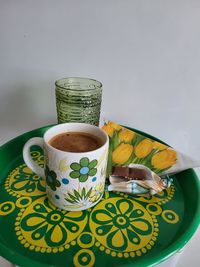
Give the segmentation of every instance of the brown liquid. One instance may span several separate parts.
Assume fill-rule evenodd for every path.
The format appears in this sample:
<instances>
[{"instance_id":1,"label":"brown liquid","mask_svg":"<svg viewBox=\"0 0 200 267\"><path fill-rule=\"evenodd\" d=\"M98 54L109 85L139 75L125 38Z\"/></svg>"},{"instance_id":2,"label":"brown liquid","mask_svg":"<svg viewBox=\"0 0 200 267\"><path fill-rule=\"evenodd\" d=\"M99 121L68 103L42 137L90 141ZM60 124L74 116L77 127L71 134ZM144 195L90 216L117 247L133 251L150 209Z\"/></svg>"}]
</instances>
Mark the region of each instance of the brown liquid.
<instances>
[{"instance_id":1,"label":"brown liquid","mask_svg":"<svg viewBox=\"0 0 200 267\"><path fill-rule=\"evenodd\" d=\"M101 139L91 134L82 132L65 132L67 133L62 133L52 138L49 142L50 145L59 150L70 152L86 152L98 149L100 147L104 144L103 143Z\"/></svg>"}]
</instances>

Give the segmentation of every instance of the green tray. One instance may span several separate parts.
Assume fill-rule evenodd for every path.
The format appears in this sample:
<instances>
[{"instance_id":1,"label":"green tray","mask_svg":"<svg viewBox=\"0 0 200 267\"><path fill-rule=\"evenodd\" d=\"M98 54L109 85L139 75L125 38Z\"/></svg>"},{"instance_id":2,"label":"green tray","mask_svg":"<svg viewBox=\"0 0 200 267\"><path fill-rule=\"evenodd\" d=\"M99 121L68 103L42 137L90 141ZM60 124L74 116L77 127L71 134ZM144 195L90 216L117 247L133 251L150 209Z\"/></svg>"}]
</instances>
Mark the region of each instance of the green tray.
<instances>
[{"instance_id":1,"label":"green tray","mask_svg":"<svg viewBox=\"0 0 200 267\"><path fill-rule=\"evenodd\" d=\"M38 267L50 266L54 267L79 266L88 267L95 266L99 267L104 266L152 266L165 260L183 247L193 235L199 224L200 218L200 184L196 173L191 169L175 175L173 184L170 188L151 198L130 196L122 193L105 192L103 199L94 207L86 211L74 212L69 212L57 209L48 202L45 193L45 182L39 177L31 172L24 163L22 156L22 149L25 142L31 137L42 136L50 125L24 134L12 140L0 148L0 254L10 261L23 267L31 266ZM43 156L37 147L33 147L32 156L39 164L43 165ZM157 140L153 137L133 129L135 131Z\"/></svg>"}]
</instances>

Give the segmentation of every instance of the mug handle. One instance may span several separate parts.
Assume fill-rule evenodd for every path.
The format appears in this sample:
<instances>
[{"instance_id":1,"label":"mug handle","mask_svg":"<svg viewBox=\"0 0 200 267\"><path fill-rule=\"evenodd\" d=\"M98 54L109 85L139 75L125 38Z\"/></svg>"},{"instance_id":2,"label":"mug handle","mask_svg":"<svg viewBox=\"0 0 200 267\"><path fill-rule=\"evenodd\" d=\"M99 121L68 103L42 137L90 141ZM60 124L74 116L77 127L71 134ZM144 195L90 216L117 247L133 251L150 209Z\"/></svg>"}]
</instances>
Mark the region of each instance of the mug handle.
<instances>
[{"instance_id":1,"label":"mug handle","mask_svg":"<svg viewBox=\"0 0 200 267\"><path fill-rule=\"evenodd\" d=\"M41 147L43 150L44 143L43 138L39 137L36 137L29 139L25 144L23 148L23 158L27 166L35 173L43 178L45 178L44 168L40 167L32 158L30 152L30 148L35 145Z\"/></svg>"}]
</instances>

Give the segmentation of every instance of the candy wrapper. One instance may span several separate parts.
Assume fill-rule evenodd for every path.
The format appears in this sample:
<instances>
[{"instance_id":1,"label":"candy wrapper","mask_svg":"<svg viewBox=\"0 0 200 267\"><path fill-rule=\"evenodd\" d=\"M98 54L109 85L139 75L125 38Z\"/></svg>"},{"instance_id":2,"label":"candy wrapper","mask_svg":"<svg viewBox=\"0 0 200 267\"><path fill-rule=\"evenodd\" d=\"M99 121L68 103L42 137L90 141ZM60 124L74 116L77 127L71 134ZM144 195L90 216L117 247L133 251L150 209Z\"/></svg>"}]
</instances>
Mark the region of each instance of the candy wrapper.
<instances>
[{"instance_id":1,"label":"candy wrapper","mask_svg":"<svg viewBox=\"0 0 200 267\"><path fill-rule=\"evenodd\" d=\"M103 124L102 128L109 136L109 150L107 172L107 177L110 183L107 187L108 191L118 191L132 194L143 195L153 195L160 192L170 186L173 180L169 175L191 168L199 166L199 162L183 154L164 144L142 135L120 125L110 121L108 121Z\"/></svg>"}]
</instances>

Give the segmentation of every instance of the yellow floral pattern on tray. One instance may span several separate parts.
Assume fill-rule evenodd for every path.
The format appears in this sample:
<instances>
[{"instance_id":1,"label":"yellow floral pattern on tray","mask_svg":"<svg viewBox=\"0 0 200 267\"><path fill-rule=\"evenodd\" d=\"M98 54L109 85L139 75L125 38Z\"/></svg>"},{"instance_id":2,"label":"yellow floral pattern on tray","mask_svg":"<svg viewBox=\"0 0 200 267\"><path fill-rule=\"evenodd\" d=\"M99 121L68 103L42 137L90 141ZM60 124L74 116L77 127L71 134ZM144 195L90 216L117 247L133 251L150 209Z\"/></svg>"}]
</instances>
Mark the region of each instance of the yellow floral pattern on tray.
<instances>
[{"instance_id":1,"label":"yellow floral pattern on tray","mask_svg":"<svg viewBox=\"0 0 200 267\"><path fill-rule=\"evenodd\" d=\"M177 154L175 150L168 146L154 140L146 137L133 131L123 127L113 122L109 121L110 122L104 124L102 128L109 136L110 142L109 150L108 173L108 177L111 173L112 166L127 166L132 163L145 165L153 171L158 174L163 172L175 165L177 161Z\"/></svg>"},{"instance_id":2,"label":"yellow floral pattern on tray","mask_svg":"<svg viewBox=\"0 0 200 267\"><path fill-rule=\"evenodd\" d=\"M4 185L8 195L15 199L14 201L7 201L0 203L0 217L5 217L10 215L16 213L14 224L15 234L20 246L21 246L31 253L31 251L39 253L59 253L70 252L67 256L72 258L72 265L77 266L94 266L99 252L111 257L121 259L125 259L131 257L139 257L143 254L147 253L153 249L159 237L160 229L161 224L175 225L180 222L180 217L175 210L167 209L164 206L173 199L176 190L174 185L157 195L149 197L135 197L122 193L115 193L105 192L104 196L100 202L94 207L85 211L73 212L64 211L53 206L46 197L44 189L46 184L36 176L22 163L10 173L5 181ZM43 161L41 154L36 151L32 153L37 161L42 165ZM130 141L134 136L125 132L121 135L121 139ZM103 185L97 189L102 191ZM28 195L27 189L32 188ZM95 199L95 195L90 197Z\"/></svg>"},{"instance_id":3,"label":"yellow floral pattern on tray","mask_svg":"<svg viewBox=\"0 0 200 267\"><path fill-rule=\"evenodd\" d=\"M13 170L10 174L7 180L6 179L5 187L8 192L14 196L20 197L21 196L30 196L41 195L45 194L46 190L45 188L46 184L46 183L43 179L43 178L33 173L26 165L27 164L21 164L21 165ZM42 168L44 165L43 155L41 155L40 152L35 151L33 152L32 153L32 157Z\"/></svg>"},{"instance_id":4,"label":"yellow floral pattern on tray","mask_svg":"<svg viewBox=\"0 0 200 267\"><path fill-rule=\"evenodd\" d=\"M154 231L155 231L152 219L148 212L141 205L134 201L123 198L118 197L105 200L96 205L92 212L91 217L90 224L90 228L93 233L95 237L102 245L111 250L117 252L121 251L126 252L131 252L146 246L150 241Z\"/></svg>"},{"instance_id":5,"label":"yellow floral pattern on tray","mask_svg":"<svg viewBox=\"0 0 200 267\"><path fill-rule=\"evenodd\" d=\"M33 244L34 246L49 247L57 247L63 245L70 242L76 238L83 230L87 222L87 218L82 211L78 212L69 212L55 208L47 199L46 197L43 197L33 202L33 204L29 206L23 214L22 216L21 213L18 217L21 222L21 233L19 236L24 238L29 243Z\"/></svg>"}]
</instances>

